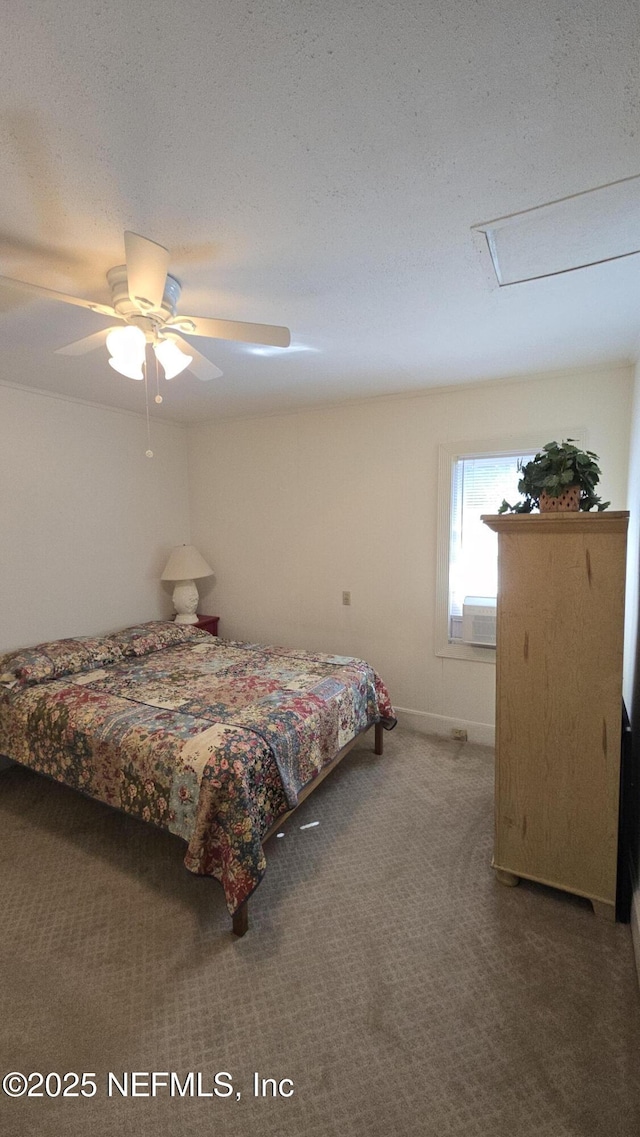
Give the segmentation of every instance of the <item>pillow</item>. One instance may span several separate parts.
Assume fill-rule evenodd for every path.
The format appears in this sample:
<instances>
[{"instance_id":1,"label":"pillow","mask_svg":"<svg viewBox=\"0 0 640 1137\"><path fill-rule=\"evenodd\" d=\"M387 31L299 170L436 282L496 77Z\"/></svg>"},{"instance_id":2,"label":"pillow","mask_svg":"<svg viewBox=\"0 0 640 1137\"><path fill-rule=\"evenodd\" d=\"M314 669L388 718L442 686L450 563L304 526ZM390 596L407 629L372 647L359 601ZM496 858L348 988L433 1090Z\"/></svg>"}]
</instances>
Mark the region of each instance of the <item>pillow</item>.
<instances>
[{"instance_id":1,"label":"pillow","mask_svg":"<svg viewBox=\"0 0 640 1137\"><path fill-rule=\"evenodd\" d=\"M122 648L107 637L77 637L42 643L32 648L24 648L0 656L0 681L6 684L18 680L24 684L32 684L111 664L123 660Z\"/></svg>"},{"instance_id":2,"label":"pillow","mask_svg":"<svg viewBox=\"0 0 640 1137\"><path fill-rule=\"evenodd\" d=\"M210 640L208 633L190 624L179 624L172 621L152 621L139 625L133 626L112 634L106 638L114 643L122 653L123 657L141 656L157 650L186 643L192 640Z\"/></svg>"},{"instance_id":3,"label":"pillow","mask_svg":"<svg viewBox=\"0 0 640 1137\"><path fill-rule=\"evenodd\" d=\"M52 673L52 662L36 648L18 650L0 656L0 682L7 684L20 680L27 682L38 682L43 678L49 678Z\"/></svg>"},{"instance_id":4,"label":"pillow","mask_svg":"<svg viewBox=\"0 0 640 1137\"><path fill-rule=\"evenodd\" d=\"M159 621L152 621L100 637L77 637L42 643L30 648L20 649L0 656L0 683L6 685L20 681L24 686L113 664L133 656L141 656L157 650L195 640L210 640L209 634L191 625Z\"/></svg>"}]
</instances>

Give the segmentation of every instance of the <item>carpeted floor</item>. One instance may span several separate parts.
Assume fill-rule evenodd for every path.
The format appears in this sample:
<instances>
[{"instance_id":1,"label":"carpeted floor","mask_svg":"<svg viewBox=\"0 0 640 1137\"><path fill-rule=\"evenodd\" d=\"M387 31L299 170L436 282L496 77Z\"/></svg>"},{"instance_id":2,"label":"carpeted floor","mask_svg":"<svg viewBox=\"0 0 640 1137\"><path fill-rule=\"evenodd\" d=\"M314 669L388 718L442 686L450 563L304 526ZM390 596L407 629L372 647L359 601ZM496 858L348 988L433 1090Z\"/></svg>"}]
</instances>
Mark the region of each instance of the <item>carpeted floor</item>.
<instances>
[{"instance_id":1,"label":"carpeted floor","mask_svg":"<svg viewBox=\"0 0 640 1137\"><path fill-rule=\"evenodd\" d=\"M0 1072L95 1072L97 1091L94 1097L0 1099L0 1131L4 1137L152 1137L404 1137L636 1137L640 1131L640 1005L628 927L597 920L586 902L531 884L510 890L497 884L489 867L492 832L492 752L482 747L447 742L399 730L385 737L385 756L377 759L371 749L356 749L267 846L268 872L252 903L250 932L242 941L232 937L220 886L185 873L182 842L16 767L0 774L0 955L3 978L0 1001ZM155 1096L107 1096L107 1073L139 1072L139 1093L149 1092L147 1072L176 1072L188 1096L172 1096L160 1085ZM234 1090L230 1097L189 1097L188 1072L202 1073L202 1090L211 1090L215 1073L230 1073ZM254 1073L295 1088L291 1097L253 1096Z\"/></svg>"}]
</instances>

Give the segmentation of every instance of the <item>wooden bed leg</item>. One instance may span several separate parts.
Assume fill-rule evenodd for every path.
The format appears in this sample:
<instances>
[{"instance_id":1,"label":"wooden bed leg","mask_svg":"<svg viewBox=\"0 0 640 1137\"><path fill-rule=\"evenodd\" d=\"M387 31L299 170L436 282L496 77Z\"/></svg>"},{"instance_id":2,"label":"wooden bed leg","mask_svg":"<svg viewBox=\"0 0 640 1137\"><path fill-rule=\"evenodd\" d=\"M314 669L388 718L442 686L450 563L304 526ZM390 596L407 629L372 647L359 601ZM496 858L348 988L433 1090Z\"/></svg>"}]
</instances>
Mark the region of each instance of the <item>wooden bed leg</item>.
<instances>
[{"instance_id":1,"label":"wooden bed leg","mask_svg":"<svg viewBox=\"0 0 640 1137\"><path fill-rule=\"evenodd\" d=\"M508 887L516 887L520 881L520 877L506 870L500 869L495 869L496 880Z\"/></svg>"},{"instance_id":2,"label":"wooden bed leg","mask_svg":"<svg viewBox=\"0 0 640 1137\"><path fill-rule=\"evenodd\" d=\"M239 937L244 936L248 930L249 923L248 918L248 902L244 902L246 903L237 911L232 915L232 926L233 934Z\"/></svg>"},{"instance_id":3,"label":"wooden bed leg","mask_svg":"<svg viewBox=\"0 0 640 1137\"><path fill-rule=\"evenodd\" d=\"M383 755L383 728L382 723L379 722L374 724L374 751L376 755Z\"/></svg>"},{"instance_id":4,"label":"wooden bed leg","mask_svg":"<svg viewBox=\"0 0 640 1137\"><path fill-rule=\"evenodd\" d=\"M614 904L592 899L591 902L595 915L610 922L615 922L616 918L616 912Z\"/></svg>"}]
</instances>

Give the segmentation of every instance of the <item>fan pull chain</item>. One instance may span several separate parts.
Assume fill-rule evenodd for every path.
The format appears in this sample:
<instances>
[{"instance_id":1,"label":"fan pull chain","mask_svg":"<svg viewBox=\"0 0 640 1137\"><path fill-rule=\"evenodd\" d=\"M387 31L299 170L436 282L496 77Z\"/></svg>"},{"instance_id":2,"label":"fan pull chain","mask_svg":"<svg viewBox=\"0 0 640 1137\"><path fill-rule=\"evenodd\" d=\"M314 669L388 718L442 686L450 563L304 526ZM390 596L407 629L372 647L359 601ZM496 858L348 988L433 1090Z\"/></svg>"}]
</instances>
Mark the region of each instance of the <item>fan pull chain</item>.
<instances>
[{"instance_id":1,"label":"fan pull chain","mask_svg":"<svg viewBox=\"0 0 640 1137\"><path fill-rule=\"evenodd\" d=\"M144 384L145 394L146 415L147 435L147 440L148 448L145 453L146 458L153 458L153 451L151 448L151 438L150 425L149 406L147 372L147 367L146 356L143 365Z\"/></svg>"},{"instance_id":2,"label":"fan pull chain","mask_svg":"<svg viewBox=\"0 0 640 1137\"><path fill-rule=\"evenodd\" d=\"M163 401L163 397L160 395L159 388L159 373L158 360L154 350L155 375L156 381L156 391L155 402L160 405Z\"/></svg>"}]
</instances>

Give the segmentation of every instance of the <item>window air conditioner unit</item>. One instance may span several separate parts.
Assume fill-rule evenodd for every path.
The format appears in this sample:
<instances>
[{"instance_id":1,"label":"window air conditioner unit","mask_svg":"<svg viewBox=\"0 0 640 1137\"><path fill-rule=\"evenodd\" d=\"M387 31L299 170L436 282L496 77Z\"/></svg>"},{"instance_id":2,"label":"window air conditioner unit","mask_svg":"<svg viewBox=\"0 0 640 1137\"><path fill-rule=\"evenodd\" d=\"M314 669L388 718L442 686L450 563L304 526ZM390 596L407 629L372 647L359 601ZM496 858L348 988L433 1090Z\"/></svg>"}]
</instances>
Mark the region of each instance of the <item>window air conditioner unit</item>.
<instances>
[{"instance_id":1,"label":"window air conditioner unit","mask_svg":"<svg viewBox=\"0 0 640 1137\"><path fill-rule=\"evenodd\" d=\"M466 596L463 602L462 631L462 642L476 646L496 647L496 597Z\"/></svg>"}]
</instances>

